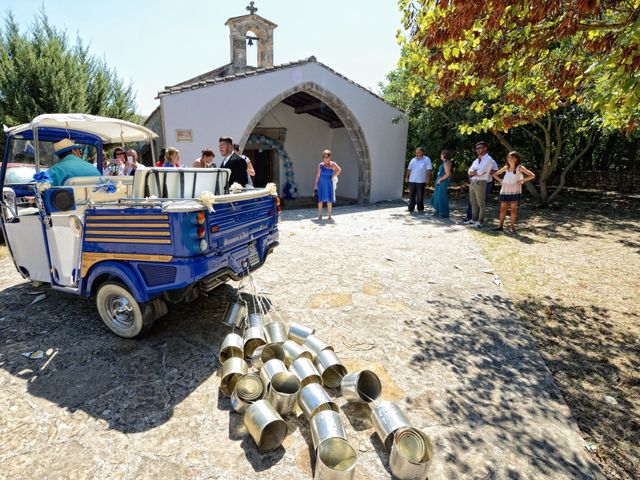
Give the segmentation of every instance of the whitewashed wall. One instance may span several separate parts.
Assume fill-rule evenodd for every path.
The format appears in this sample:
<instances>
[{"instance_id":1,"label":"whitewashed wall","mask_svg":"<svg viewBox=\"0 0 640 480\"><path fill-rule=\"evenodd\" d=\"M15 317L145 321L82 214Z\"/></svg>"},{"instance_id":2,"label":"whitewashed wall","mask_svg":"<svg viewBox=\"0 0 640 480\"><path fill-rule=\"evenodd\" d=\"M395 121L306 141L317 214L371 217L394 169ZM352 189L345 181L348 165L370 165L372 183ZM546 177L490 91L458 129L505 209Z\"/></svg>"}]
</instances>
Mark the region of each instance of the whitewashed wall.
<instances>
[{"instance_id":1,"label":"whitewashed wall","mask_svg":"<svg viewBox=\"0 0 640 480\"><path fill-rule=\"evenodd\" d=\"M322 65L313 62L280 69L210 86L161 97L166 143L180 149L182 159L189 161L198 157L203 146L216 146L219 136L226 134L240 140L256 113L273 98L303 82L313 82L340 98L358 121L364 133L371 160L371 180L370 201L374 202L383 200L400 198L401 194L407 131L407 123L403 120L394 125L393 120L400 112L356 85L335 74ZM193 142L176 142L176 129L189 129L193 131Z\"/></svg>"},{"instance_id":2,"label":"whitewashed wall","mask_svg":"<svg viewBox=\"0 0 640 480\"><path fill-rule=\"evenodd\" d=\"M331 129L332 140L330 148L332 151L332 158L342 169L337 188L337 196L344 197L353 198L357 199L358 193L358 161L355 148L345 128Z\"/></svg>"}]
</instances>

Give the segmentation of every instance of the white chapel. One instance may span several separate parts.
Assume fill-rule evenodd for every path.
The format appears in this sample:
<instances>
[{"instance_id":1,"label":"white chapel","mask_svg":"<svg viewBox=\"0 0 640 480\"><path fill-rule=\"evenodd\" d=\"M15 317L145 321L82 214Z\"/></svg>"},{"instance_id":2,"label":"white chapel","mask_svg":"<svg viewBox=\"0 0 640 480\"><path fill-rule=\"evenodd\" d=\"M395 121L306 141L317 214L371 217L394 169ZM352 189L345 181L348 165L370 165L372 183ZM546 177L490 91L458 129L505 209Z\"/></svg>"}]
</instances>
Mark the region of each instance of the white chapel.
<instances>
[{"instance_id":1,"label":"white chapel","mask_svg":"<svg viewBox=\"0 0 640 480\"><path fill-rule=\"evenodd\" d=\"M260 187L272 181L277 184L280 195L285 199L312 197L317 165L322 161L321 152L327 148L331 150L333 158L342 168L336 193L339 200L367 203L401 198L408 125L403 113L375 94L338 73L314 57L279 65L273 65L273 33L277 25L257 14L257 9L251 1L246 15L229 18L226 23L230 30L231 63L162 90L158 95L160 105L147 121L147 125L160 133L165 145L179 148L182 161L190 162L199 156L204 147L212 147L218 156L217 148L219 136L231 136L252 161L256 174L254 184ZM247 65L247 48L257 48L257 65ZM224 115L214 114L223 111Z\"/></svg>"}]
</instances>

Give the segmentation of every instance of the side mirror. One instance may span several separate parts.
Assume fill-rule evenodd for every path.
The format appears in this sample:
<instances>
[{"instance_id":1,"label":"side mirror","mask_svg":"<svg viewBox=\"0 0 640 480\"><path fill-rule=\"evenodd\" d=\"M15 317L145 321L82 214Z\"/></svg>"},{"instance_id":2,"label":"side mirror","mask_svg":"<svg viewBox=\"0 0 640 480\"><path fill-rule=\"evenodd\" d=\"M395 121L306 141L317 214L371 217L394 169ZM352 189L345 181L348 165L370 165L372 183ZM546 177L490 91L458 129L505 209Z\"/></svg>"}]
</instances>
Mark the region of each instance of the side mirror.
<instances>
[{"instance_id":1,"label":"side mirror","mask_svg":"<svg viewBox=\"0 0 640 480\"><path fill-rule=\"evenodd\" d=\"M15 192L12 188L8 187L3 187L2 192L2 207L6 208L6 214L5 219L9 220L14 217L18 217L16 201L16 196Z\"/></svg>"}]
</instances>

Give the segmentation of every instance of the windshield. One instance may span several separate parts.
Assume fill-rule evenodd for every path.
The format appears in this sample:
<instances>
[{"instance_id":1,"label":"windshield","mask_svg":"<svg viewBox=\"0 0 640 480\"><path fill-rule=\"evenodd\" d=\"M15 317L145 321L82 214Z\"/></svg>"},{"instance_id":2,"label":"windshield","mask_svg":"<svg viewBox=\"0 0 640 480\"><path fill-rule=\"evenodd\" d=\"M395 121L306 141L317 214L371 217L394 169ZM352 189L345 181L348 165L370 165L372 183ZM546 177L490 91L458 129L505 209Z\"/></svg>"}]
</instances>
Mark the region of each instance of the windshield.
<instances>
[{"instance_id":1,"label":"windshield","mask_svg":"<svg viewBox=\"0 0 640 480\"><path fill-rule=\"evenodd\" d=\"M8 161L5 179L5 184L23 184L33 182L33 176L36 172L35 165L35 142L32 140L28 140L12 137L8 154ZM38 141L40 152L40 170L46 170L60 161L59 157L54 152L53 141ZM97 150L95 146L86 144L78 143L82 148L82 158L96 165L97 155Z\"/></svg>"}]
</instances>

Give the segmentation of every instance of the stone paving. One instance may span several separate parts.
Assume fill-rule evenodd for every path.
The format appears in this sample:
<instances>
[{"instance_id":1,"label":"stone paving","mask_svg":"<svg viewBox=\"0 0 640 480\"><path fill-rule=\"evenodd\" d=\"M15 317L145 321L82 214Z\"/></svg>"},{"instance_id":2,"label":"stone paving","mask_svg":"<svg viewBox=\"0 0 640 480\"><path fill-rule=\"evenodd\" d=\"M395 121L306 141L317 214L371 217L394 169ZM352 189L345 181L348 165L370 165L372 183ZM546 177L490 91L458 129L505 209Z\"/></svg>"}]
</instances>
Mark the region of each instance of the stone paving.
<instances>
[{"instance_id":1,"label":"stone paving","mask_svg":"<svg viewBox=\"0 0 640 480\"><path fill-rule=\"evenodd\" d=\"M597 466L589 458L572 416L501 286L495 284L487 263L465 228L449 222L408 215L403 204L336 208L334 224L315 222L313 210L286 211L281 226L281 244L255 278L282 317L316 327L318 336L333 346L350 371L366 367L379 373L383 384L383 398L397 400L414 423L431 437L436 448L430 479L580 479L603 478ZM45 300L30 306L36 290L17 275L9 258L0 263L0 479L148 478L247 479L311 479L314 462L308 423L302 414L288 418L289 433L281 449L260 455L227 398L218 393L216 350L227 331L220 323L225 304L236 295L235 285L226 285L193 303L175 306L141 341L117 339L102 326L92 302L49 291ZM357 479L389 479L388 456L374 432L365 406L349 405L334 391L350 441L358 452ZM47 353L40 360L26 359L21 353L40 349Z\"/></svg>"}]
</instances>

